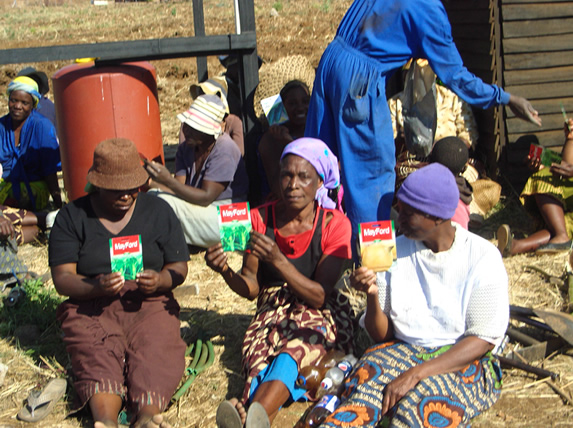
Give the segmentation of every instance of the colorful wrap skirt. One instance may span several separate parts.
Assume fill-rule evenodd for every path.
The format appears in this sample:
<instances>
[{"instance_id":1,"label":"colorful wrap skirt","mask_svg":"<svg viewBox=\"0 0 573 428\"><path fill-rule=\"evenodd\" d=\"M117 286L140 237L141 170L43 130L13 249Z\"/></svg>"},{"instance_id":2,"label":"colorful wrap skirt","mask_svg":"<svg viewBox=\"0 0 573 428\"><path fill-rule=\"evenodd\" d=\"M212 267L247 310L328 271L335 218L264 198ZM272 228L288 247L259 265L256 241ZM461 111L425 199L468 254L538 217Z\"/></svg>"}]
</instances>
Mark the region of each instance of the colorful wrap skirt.
<instances>
[{"instance_id":1,"label":"colorful wrap skirt","mask_svg":"<svg viewBox=\"0 0 573 428\"><path fill-rule=\"evenodd\" d=\"M296 362L299 368L314 364L330 349L337 348L349 353L353 351L353 319L351 315L351 307L347 296L335 289L323 308L319 309L310 308L292 294L286 284L276 287L263 287L258 298L257 311L246 332L242 347L243 363L243 370L247 378L242 399L246 403L249 398L252 380L257 374L271 363L275 357L282 353L289 354Z\"/></svg>"},{"instance_id":2,"label":"colorful wrap skirt","mask_svg":"<svg viewBox=\"0 0 573 428\"><path fill-rule=\"evenodd\" d=\"M520 200L530 213L536 213L540 216L535 200L532 196L539 195L545 195L550 196L557 200L563 207L566 226L569 237L573 239L573 178L561 178L551 173L549 168L544 168L534 174L528 179L520 196Z\"/></svg>"},{"instance_id":3,"label":"colorful wrap skirt","mask_svg":"<svg viewBox=\"0 0 573 428\"><path fill-rule=\"evenodd\" d=\"M441 354L452 347L426 348L401 342L389 342L369 347L357 364L356 368L346 381L341 404L325 421L320 427L374 427L385 418L389 419L384 426L397 427L455 427L467 425L469 420L492 406L496 401L501 391L501 371L495 359L489 353L459 371L429 377L421 381L411 390L385 415L381 414L384 388L397 377L409 369Z\"/></svg>"}]
</instances>

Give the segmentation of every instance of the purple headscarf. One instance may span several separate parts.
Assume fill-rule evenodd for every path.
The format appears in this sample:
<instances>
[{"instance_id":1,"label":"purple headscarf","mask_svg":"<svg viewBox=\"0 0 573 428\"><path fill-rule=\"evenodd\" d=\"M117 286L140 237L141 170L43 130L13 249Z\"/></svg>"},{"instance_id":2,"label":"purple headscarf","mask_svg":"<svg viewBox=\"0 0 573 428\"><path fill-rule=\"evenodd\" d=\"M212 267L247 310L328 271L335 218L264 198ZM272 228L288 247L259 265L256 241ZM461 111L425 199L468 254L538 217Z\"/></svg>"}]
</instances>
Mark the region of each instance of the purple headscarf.
<instances>
[{"instance_id":1,"label":"purple headscarf","mask_svg":"<svg viewBox=\"0 0 573 428\"><path fill-rule=\"evenodd\" d=\"M329 209L336 209L336 204L328 195L328 190L337 188L340 183L338 160L325 143L319 139L303 137L293 141L286 146L281 156L281 160L287 155L292 154L300 157L308 161L316 170L323 181L323 185L316 192L315 199L321 207Z\"/></svg>"}]
</instances>

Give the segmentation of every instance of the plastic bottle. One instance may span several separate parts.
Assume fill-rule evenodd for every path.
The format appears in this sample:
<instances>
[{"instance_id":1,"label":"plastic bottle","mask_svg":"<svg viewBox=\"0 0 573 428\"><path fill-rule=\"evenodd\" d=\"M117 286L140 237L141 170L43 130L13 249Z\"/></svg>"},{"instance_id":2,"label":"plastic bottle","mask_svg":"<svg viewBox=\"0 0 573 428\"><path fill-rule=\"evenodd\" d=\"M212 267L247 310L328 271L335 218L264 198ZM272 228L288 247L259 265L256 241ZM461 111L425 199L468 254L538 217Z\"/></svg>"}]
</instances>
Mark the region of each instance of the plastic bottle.
<instances>
[{"instance_id":1,"label":"plastic bottle","mask_svg":"<svg viewBox=\"0 0 573 428\"><path fill-rule=\"evenodd\" d=\"M300 369L296 382L298 386L306 389L312 395L314 395L318 389L322 380L329 369L335 366L345 357L342 351L331 349L313 366L306 366Z\"/></svg>"},{"instance_id":2,"label":"plastic bottle","mask_svg":"<svg viewBox=\"0 0 573 428\"><path fill-rule=\"evenodd\" d=\"M327 371L317 390L317 396L321 397L328 394L333 395L339 395L344 379L348 377L356 363L358 359L352 354L348 354L336 365L338 366L332 368Z\"/></svg>"},{"instance_id":3,"label":"plastic bottle","mask_svg":"<svg viewBox=\"0 0 573 428\"><path fill-rule=\"evenodd\" d=\"M303 421L298 423L295 428L304 428L317 427L339 406L340 400L337 396L333 395L326 395L320 399L320 400L306 415Z\"/></svg>"}]
</instances>

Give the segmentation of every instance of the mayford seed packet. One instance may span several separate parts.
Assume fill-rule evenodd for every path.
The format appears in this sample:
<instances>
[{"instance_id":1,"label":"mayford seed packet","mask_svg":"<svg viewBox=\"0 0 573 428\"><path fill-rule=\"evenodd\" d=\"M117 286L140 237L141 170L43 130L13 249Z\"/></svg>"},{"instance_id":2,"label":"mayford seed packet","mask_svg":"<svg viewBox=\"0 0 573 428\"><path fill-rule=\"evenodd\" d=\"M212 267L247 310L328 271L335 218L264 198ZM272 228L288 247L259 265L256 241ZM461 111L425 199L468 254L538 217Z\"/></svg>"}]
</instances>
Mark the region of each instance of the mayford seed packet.
<instances>
[{"instance_id":1,"label":"mayford seed packet","mask_svg":"<svg viewBox=\"0 0 573 428\"><path fill-rule=\"evenodd\" d=\"M362 266L366 266L376 272L389 270L396 261L396 237L395 233L394 222L390 220L379 221L363 223L359 224L359 241Z\"/></svg>"},{"instance_id":2,"label":"mayford seed packet","mask_svg":"<svg viewBox=\"0 0 573 428\"><path fill-rule=\"evenodd\" d=\"M135 280L138 273L143 271L142 248L140 235L132 235L113 238L110 239L110 248L111 270L113 272L121 272L125 280Z\"/></svg>"},{"instance_id":3,"label":"mayford seed packet","mask_svg":"<svg viewBox=\"0 0 573 428\"><path fill-rule=\"evenodd\" d=\"M243 251L248 248L250 240L250 233L252 229L249 202L242 202L218 206L218 216L220 231L221 242L224 251Z\"/></svg>"}]
</instances>

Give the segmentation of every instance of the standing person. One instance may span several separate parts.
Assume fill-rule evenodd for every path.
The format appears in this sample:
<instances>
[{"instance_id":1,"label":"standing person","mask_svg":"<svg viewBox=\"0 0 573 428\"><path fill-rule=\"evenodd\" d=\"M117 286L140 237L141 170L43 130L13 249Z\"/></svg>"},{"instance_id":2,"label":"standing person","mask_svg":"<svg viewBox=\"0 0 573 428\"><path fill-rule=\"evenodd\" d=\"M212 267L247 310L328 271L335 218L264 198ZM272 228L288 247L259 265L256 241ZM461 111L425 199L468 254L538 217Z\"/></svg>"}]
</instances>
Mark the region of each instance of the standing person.
<instances>
[{"instance_id":1,"label":"standing person","mask_svg":"<svg viewBox=\"0 0 573 428\"><path fill-rule=\"evenodd\" d=\"M0 160L3 170L2 177L4 181L0 183L0 204L33 210L41 210L45 208L51 195L54 203L58 209L62 206L61 196L57 176L60 166L59 144L53 124L46 118L35 111L41 97L37 83L29 77L19 76L10 83L7 90L9 113L0 118Z\"/></svg>"},{"instance_id":2,"label":"standing person","mask_svg":"<svg viewBox=\"0 0 573 428\"><path fill-rule=\"evenodd\" d=\"M491 243L450 221L458 204L459 196L454 176L443 165L433 163L410 174L397 193L399 212L398 223L403 235L396 239L397 263L390 271L376 273L365 267L358 268L351 274L351 285L367 294L366 313L361 321L376 344L366 351L345 383L342 403L325 421L321 427L375 427L384 415L389 419L389 427L468 426L470 420L493 405L501 392L501 369L491 350L503 339L509 318L508 279L500 254Z\"/></svg>"},{"instance_id":3,"label":"standing person","mask_svg":"<svg viewBox=\"0 0 573 428\"><path fill-rule=\"evenodd\" d=\"M138 191L148 181L148 175L143 167L135 143L126 139L108 139L97 145L87 179L94 191L66 205L57 216L49 240L49 260L55 289L62 295L70 297L58 307L57 317L61 324L75 379L74 385L80 406L89 405L95 424L94 428L118 427L117 418L125 402L134 416L130 426L136 428L170 428L162 415L182 377L185 365L184 355L186 347L180 336L179 306L171 291L185 280L189 255L178 220L166 202ZM110 248L137 248L137 241L141 250L141 269L133 279L117 271L112 271Z\"/></svg>"},{"instance_id":4,"label":"standing person","mask_svg":"<svg viewBox=\"0 0 573 428\"><path fill-rule=\"evenodd\" d=\"M450 26L446 12L440 0L355 0L340 24L335 38L324 52L317 71L309 109L305 135L322 139L330 146L342 162L342 182L346 190L345 205L356 237L358 223L389 218L394 192L395 171L395 151L391 121L385 94L386 79L411 58L427 58L430 65L442 82L468 103L483 108L506 103L517 116L540 125L541 121L537 113L526 99L505 92L497 86L486 84L466 69L452 39Z\"/></svg>"},{"instance_id":5,"label":"standing person","mask_svg":"<svg viewBox=\"0 0 573 428\"><path fill-rule=\"evenodd\" d=\"M330 349L337 348L351 352L353 327L348 299L334 287L341 274L346 261L351 257L349 220L339 211L323 208L331 202L322 184L338 174L337 159L319 139L301 138L286 146L280 162L281 199L252 210L253 229L250 248L245 254L241 271L235 273L229 266L220 243L208 249L205 256L208 266L222 275L229 287L239 295L252 300L257 299L256 313L246 332L242 347L243 369L247 378L241 402L235 398L220 404L217 413L218 428L242 428L246 421L246 428L268 428L282 406L289 400L296 401L304 396L306 390L295 385L300 367L315 364Z\"/></svg>"}]
</instances>

